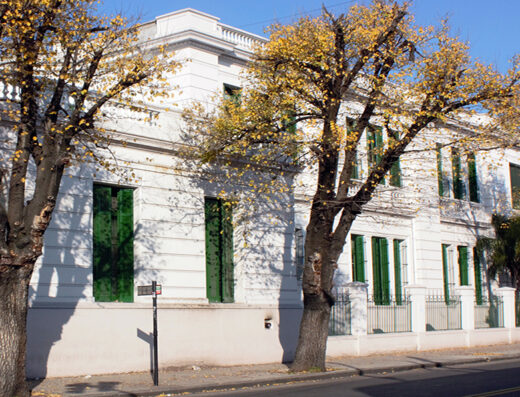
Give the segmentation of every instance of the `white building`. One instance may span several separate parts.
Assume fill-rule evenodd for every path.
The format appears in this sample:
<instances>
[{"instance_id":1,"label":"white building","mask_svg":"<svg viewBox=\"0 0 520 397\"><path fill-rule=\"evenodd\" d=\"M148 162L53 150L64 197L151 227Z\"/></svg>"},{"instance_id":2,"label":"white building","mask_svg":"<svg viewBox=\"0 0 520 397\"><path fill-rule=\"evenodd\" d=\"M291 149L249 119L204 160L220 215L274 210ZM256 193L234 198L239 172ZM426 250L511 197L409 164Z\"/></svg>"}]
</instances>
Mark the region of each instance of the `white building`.
<instances>
[{"instance_id":1,"label":"white building","mask_svg":"<svg viewBox=\"0 0 520 397\"><path fill-rule=\"evenodd\" d=\"M151 297L137 295L137 287L156 281L163 286L159 302L159 365L257 363L290 360L294 353L302 304L298 265L302 263L301 247L308 206L306 195L312 192L305 184L274 209L266 205L262 214L278 210L276 226L264 215L250 223L233 227L229 219L231 210L216 196L221 189L231 189L194 176L175 155L180 132L180 110L192 100L210 101L211 96L242 85L238 74L246 65L253 43L263 38L220 23L216 17L189 9L161 16L143 26L143 35L153 43L168 43L178 59L190 59L170 81L179 88L172 103L154 104L150 110L159 114L157 121L149 122L123 117L106 121L106 127L128 145L113 144L112 149L121 163L128 162L128 172L135 172L138 183L121 182L120 175L95 171L93 164L75 168L65 177L52 223L45 236L45 250L32 278L28 329L28 375L34 377L76 375L150 369L152 320ZM368 281L371 294L403 295L405 285L419 284L443 294L446 287L450 292L458 285L476 286L472 255L477 236L490 234L490 215L496 209L511 211L511 191L520 188L520 153L509 151L488 161L482 154L476 153L476 175L469 183L466 157L460 159L460 183L454 191L453 154L449 147L426 153L419 164L411 155L402 158L400 187L382 186L380 195L355 222L338 268L337 286L350 281ZM436 170L438 162L442 165L444 193L440 195ZM359 173L368 168L367 158L360 158ZM484 293L488 282L482 269L481 288ZM470 127L443 126L448 132ZM478 201L474 195L474 187L478 185Z\"/></svg>"}]
</instances>

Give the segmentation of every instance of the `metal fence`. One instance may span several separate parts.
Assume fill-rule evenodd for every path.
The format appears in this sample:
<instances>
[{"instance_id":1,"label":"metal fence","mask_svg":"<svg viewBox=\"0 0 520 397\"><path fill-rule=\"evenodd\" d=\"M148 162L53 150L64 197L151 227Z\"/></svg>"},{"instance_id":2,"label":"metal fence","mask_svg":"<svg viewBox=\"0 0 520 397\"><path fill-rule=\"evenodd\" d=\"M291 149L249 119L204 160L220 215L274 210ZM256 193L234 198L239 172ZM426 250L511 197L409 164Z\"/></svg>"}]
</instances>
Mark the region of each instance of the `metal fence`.
<instances>
[{"instance_id":1,"label":"metal fence","mask_svg":"<svg viewBox=\"0 0 520 397\"><path fill-rule=\"evenodd\" d=\"M461 329L461 305L459 299L450 298L446 299L443 295L428 295L426 298L426 331L451 330Z\"/></svg>"},{"instance_id":2,"label":"metal fence","mask_svg":"<svg viewBox=\"0 0 520 397\"><path fill-rule=\"evenodd\" d=\"M331 312L329 322L329 336L340 335L351 335L351 305L345 290L341 289L334 289L333 292L335 296L336 300L335 304L331 308Z\"/></svg>"},{"instance_id":3,"label":"metal fence","mask_svg":"<svg viewBox=\"0 0 520 397\"><path fill-rule=\"evenodd\" d=\"M381 299L378 299L376 304L373 296L368 296L368 319L367 330L369 334L403 332L411 332L411 305L408 297L403 297L396 301L396 299L392 297L384 300L384 304L379 304Z\"/></svg>"},{"instance_id":4,"label":"metal fence","mask_svg":"<svg viewBox=\"0 0 520 397\"><path fill-rule=\"evenodd\" d=\"M475 305L475 329L486 328L495 328L504 326L504 317L503 302L501 297L494 296L491 299L483 298L481 305Z\"/></svg>"}]
</instances>

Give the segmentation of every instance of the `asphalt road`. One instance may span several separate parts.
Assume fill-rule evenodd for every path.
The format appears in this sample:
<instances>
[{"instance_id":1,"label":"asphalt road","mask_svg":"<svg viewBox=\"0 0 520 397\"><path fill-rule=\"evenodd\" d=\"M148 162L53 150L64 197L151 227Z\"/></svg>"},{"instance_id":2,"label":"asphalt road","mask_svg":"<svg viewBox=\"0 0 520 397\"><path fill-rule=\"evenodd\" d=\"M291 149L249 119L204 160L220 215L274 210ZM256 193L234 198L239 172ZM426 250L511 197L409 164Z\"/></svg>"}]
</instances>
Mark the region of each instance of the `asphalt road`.
<instances>
[{"instance_id":1,"label":"asphalt road","mask_svg":"<svg viewBox=\"0 0 520 397\"><path fill-rule=\"evenodd\" d=\"M391 396L408 397L419 397L423 396L448 397L464 396L485 397L499 396L501 397L520 396L520 359L463 365L426 369L420 369L403 372L372 375L368 375L317 381L268 386L243 390L229 390L221 392L194 394L190 397L221 397L225 396L234 397L263 397L267 396L286 397L367 397Z\"/></svg>"}]
</instances>

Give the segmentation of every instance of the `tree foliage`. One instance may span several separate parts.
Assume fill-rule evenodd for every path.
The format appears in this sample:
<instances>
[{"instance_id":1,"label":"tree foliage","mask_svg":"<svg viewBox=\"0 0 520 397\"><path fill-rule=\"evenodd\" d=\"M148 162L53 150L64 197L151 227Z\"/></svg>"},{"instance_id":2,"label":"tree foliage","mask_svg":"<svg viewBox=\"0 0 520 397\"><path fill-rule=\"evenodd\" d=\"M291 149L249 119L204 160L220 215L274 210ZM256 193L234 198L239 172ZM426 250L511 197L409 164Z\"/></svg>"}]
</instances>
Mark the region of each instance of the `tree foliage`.
<instances>
[{"instance_id":1,"label":"tree foliage","mask_svg":"<svg viewBox=\"0 0 520 397\"><path fill-rule=\"evenodd\" d=\"M246 72L240 101L223 100L213 108L192 107L186 114L187 128L198 133L194 136L200 161L207 162L217 161L234 170L233 175L246 174L244 163L232 159L247 158L248 167L271 167L275 164L291 164L315 171L316 177L305 243L307 263L303 275L304 312L300 328L300 336L294 369L324 368L328 318L333 301L331 294L333 274L353 221L371 199L387 173L421 132L450 120L468 121L477 111L487 117L481 117L479 130L471 135L461 136L458 144L464 147L485 148L515 144L518 132L518 97L519 62L514 58L511 70L506 75L469 57L467 44L452 36L445 20L437 28L417 26L405 3L389 0L353 6L347 13L335 16L324 9L319 18L304 17L290 25L275 24L269 29L270 37L267 43L259 45ZM386 143L373 148L369 171L353 179L357 155L367 152L361 142L363 132L373 125L382 127L387 135Z\"/></svg>"},{"instance_id":2,"label":"tree foliage","mask_svg":"<svg viewBox=\"0 0 520 397\"><path fill-rule=\"evenodd\" d=\"M144 48L145 43L139 43L138 29L121 16L108 17L96 15L96 0L0 0L0 90L2 94L0 105L2 150L0 160L0 288L2 295L0 306L0 394L8 396L27 394L24 383L25 337L25 321L27 301L27 289L35 262L42 252L43 236L48 226L54 209L65 168L74 165L76 161L90 161L96 157L95 148L108 146L109 134L97 123L102 116L101 109L108 104L130 107L135 110L141 107L135 96L139 88L140 100L145 101L147 95L155 97L167 92L161 89L164 78L179 66L163 48ZM7 336L13 333L18 337Z\"/></svg>"},{"instance_id":3,"label":"tree foliage","mask_svg":"<svg viewBox=\"0 0 520 397\"><path fill-rule=\"evenodd\" d=\"M511 279L512 284L518 291L520 284L520 217L515 217L509 218L502 215L493 215L492 222L495 233L495 238L481 237L477 242L477 249L480 255L486 255L488 259L488 276L492 279L501 274L507 274Z\"/></svg>"}]
</instances>

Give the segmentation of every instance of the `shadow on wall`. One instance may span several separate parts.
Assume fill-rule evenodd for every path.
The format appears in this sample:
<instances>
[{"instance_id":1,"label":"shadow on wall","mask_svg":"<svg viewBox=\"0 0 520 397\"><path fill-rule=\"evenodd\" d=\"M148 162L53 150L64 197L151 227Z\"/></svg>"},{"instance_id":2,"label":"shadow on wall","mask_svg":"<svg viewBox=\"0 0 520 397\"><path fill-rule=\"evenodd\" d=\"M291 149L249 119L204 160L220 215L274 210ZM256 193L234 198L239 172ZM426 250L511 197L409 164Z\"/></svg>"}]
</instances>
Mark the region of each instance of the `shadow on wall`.
<instances>
[{"instance_id":1,"label":"shadow on wall","mask_svg":"<svg viewBox=\"0 0 520 397\"><path fill-rule=\"evenodd\" d=\"M264 322L257 323L263 333L277 333L277 337L282 351L281 362L289 362L293 360L296 347L302 306L301 299L301 289L296 278L296 264L294 250L294 194L292 190L284 192L271 192L267 198L264 193L260 196L247 186L256 178L250 173L234 179L228 177L218 178L219 170L215 168L202 171L200 177L191 179L193 190L200 192L198 197L192 198L199 204L199 211L204 208L203 197L221 197L222 192L231 199L239 202L233 209L234 243L234 269L235 301L258 307L266 306ZM286 185L292 186L292 176L284 176ZM254 184L259 187L265 180ZM267 334L266 341L273 339ZM264 175L257 178L272 178ZM264 348L259 344L258 349Z\"/></svg>"},{"instance_id":2,"label":"shadow on wall","mask_svg":"<svg viewBox=\"0 0 520 397\"><path fill-rule=\"evenodd\" d=\"M69 357L71 361L84 359L79 352L84 350L82 345L95 343L96 316L86 317L90 313L81 313L80 322L93 321L81 334L76 330L65 335L64 328L76 314L80 302L94 302L92 286L93 280L92 258L93 254L93 227L92 222L93 196L92 181L88 179L64 178L61 189L58 201L50 226L45 235L44 252L35 270L29 292L30 308L28 312L27 329L28 333L26 366L28 379L42 379L47 376L51 352L55 349L59 350L58 355ZM137 238L146 251L153 251L154 241L152 231L134 227L134 245ZM138 279L140 269L134 265L134 280ZM156 277L154 270L148 270L147 276L153 279ZM57 347L58 343L64 337L68 338L62 347ZM69 348L77 344L78 353ZM134 209L137 207L134 193ZM95 345L87 348L95 350ZM114 329L114 336L119 330ZM69 350L64 352L65 345ZM39 382L32 382L34 386Z\"/></svg>"},{"instance_id":3,"label":"shadow on wall","mask_svg":"<svg viewBox=\"0 0 520 397\"><path fill-rule=\"evenodd\" d=\"M45 235L44 252L35 270L29 292L30 308L28 312L27 328L28 332L27 347L27 378L45 378L47 374L47 367L49 355L53 347L62 337L63 328L74 314L78 302L86 297L86 288L91 282L91 253L92 239L90 233L92 226L91 217L87 217L91 210L91 198L83 192L90 192L90 187L85 186L88 182L81 184L76 180L63 179L61 192L67 192L67 195L59 194L57 205L50 225Z\"/></svg>"}]
</instances>

